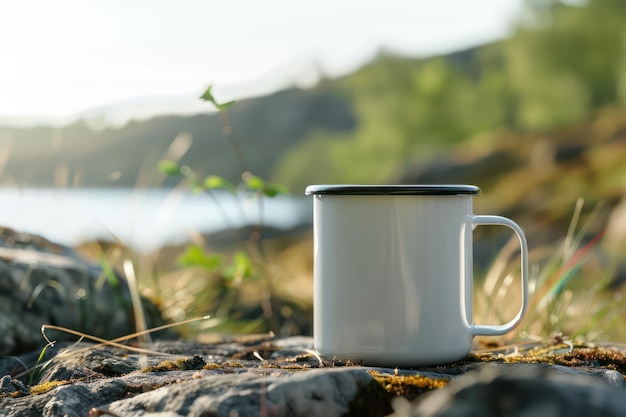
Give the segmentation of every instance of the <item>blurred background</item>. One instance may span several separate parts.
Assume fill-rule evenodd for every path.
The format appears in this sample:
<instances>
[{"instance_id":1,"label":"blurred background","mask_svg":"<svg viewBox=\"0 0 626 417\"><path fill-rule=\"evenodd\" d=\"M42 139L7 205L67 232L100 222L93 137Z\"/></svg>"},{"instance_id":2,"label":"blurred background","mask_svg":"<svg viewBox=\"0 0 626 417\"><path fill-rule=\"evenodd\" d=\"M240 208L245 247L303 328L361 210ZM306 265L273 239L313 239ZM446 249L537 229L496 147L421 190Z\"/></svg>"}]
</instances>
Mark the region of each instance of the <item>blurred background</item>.
<instances>
[{"instance_id":1,"label":"blurred background","mask_svg":"<svg viewBox=\"0 0 626 417\"><path fill-rule=\"evenodd\" d=\"M125 259L135 263L142 292L157 302L165 319L176 320L215 312L226 321L215 331L311 333L312 271L311 203L303 194L304 186L315 183L458 183L479 185L484 194L475 199L475 212L510 216L526 230L531 248L531 312L514 337L546 337L560 334L585 340L626 340L623 295L626 267L626 3L620 0L497 0L290 2L285 0L221 2L187 0L183 1L12 2L0 0L0 181L0 225L43 236L120 268ZM513 317L517 309L517 249L508 232L488 227L476 230L475 319L490 324ZM291 193L274 197L249 179L285 186ZM157 168L162 159L176 162L184 175L167 175ZM199 98L210 84L216 104L238 101L221 109ZM202 336L202 327L188 336Z\"/></svg>"}]
</instances>

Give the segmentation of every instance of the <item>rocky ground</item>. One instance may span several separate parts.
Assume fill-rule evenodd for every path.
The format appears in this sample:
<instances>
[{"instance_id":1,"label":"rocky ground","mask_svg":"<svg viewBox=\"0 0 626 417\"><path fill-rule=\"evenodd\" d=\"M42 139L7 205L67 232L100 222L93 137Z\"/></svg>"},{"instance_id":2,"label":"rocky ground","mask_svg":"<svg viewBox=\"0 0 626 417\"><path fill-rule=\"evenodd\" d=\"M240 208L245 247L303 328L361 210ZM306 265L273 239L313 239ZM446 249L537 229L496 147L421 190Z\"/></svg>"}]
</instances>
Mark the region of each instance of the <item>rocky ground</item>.
<instances>
[{"instance_id":1,"label":"rocky ground","mask_svg":"<svg viewBox=\"0 0 626 417\"><path fill-rule=\"evenodd\" d=\"M626 408L626 355L624 351L604 347L578 346L558 341L541 344L526 345L485 353L473 353L463 361L444 366L409 369L374 368L352 364L338 364L320 360L314 352L311 337L276 338L251 336L245 338L222 338L214 343L202 344L179 341L157 342L148 346L154 353L134 352L119 348L86 344L56 346L51 353L57 356L36 373L36 381L27 387L29 374L23 366L36 356L4 357L0 362L0 371L6 375L0 381L0 415L13 417L154 416L164 417L191 416L398 416L619 416L623 415Z\"/></svg>"},{"instance_id":2,"label":"rocky ground","mask_svg":"<svg viewBox=\"0 0 626 417\"><path fill-rule=\"evenodd\" d=\"M626 346L575 344L561 338L539 343L531 343L474 352L460 362L443 366L407 369L375 368L353 363L332 363L318 358L310 337L230 336L208 335L205 343L176 340L161 340L140 345L132 340L124 345L88 343L74 335L50 331L46 335L58 341L43 350L45 340L40 329L43 324L61 325L111 340L130 333L134 327L130 289L123 277L85 260L72 251L38 237L0 229L0 416L15 417L45 416L50 417L142 416L161 417L194 416L405 416L621 416L626 414ZM144 307L151 327L160 323L155 305L144 299Z\"/></svg>"}]
</instances>

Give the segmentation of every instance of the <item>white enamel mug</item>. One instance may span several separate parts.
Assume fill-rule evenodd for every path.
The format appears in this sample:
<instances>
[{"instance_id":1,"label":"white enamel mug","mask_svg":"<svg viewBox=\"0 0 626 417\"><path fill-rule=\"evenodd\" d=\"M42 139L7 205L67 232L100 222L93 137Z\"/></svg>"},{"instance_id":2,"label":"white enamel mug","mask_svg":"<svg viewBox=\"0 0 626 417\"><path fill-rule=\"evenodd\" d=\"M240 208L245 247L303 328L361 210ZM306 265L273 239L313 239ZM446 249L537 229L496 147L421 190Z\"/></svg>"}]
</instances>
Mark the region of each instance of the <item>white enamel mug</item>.
<instances>
[{"instance_id":1,"label":"white enamel mug","mask_svg":"<svg viewBox=\"0 0 626 417\"><path fill-rule=\"evenodd\" d=\"M473 215L472 196L481 194L479 187L464 185L396 185L378 186L356 185L313 185L306 188L306 194L314 196L314 339L316 348L322 357L331 360L350 361L379 366L410 366L442 364L462 359L470 352L473 337L477 335L502 335L512 330L520 323L527 309L528 288L528 250L525 235L516 223L504 217ZM521 250L521 307L515 319L503 325L475 325L472 318L473 245L472 230L476 225L503 225L512 229L519 239Z\"/></svg>"}]
</instances>

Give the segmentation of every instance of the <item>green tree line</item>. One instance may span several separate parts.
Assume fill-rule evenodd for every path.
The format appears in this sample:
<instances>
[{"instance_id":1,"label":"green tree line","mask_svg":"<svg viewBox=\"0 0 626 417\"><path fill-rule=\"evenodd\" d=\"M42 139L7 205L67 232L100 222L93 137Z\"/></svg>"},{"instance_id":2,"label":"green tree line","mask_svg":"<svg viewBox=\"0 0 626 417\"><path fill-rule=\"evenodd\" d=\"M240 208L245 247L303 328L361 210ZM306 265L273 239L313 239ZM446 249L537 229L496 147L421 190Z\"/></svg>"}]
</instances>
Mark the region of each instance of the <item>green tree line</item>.
<instances>
[{"instance_id":1,"label":"green tree line","mask_svg":"<svg viewBox=\"0 0 626 417\"><path fill-rule=\"evenodd\" d=\"M378 183L396 180L406 167L424 161L434 153L468 140L496 140L502 131L512 131L524 134L538 134L584 122L604 108L626 108L626 3L622 0L590 0L586 1L528 0L509 39L456 54L424 59L407 59L382 51L372 63L346 78L327 82L353 104L357 122L356 128L348 132L317 131L291 148L275 171L274 178L297 190L310 182L347 182Z\"/></svg>"}]
</instances>

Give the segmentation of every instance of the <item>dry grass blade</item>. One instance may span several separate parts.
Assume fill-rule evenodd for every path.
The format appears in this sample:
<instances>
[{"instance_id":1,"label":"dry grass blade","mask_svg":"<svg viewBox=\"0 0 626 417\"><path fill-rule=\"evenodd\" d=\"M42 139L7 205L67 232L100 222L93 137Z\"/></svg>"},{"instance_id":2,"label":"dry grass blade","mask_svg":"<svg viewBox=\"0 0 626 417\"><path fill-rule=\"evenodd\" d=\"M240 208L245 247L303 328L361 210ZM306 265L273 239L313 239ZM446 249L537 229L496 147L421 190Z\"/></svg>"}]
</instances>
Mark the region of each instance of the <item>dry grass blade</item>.
<instances>
[{"instance_id":1,"label":"dry grass blade","mask_svg":"<svg viewBox=\"0 0 626 417\"><path fill-rule=\"evenodd\" d=\"M207 316L190 319L180 322L167 324L153 328L140 331L111 340L104 339L77 331L59 326L51 325L42 325L42 334L47 329L60 331L75 335L83 338L99 342L97 345L81 349L81 351L97 348L104 346L110 346L117 347L131 351L147 354L166 355L177 356L141 348L137 348L130 346L121 344L120 342L126 341L143 335L178 326L187 324L198 321L211 319L208 315Z\"/></svg>"},{"instance_id":2,"label":"dry grass blade","mask_svg":"<svg viewBox=\"0 0 626 417\"><path fill-rule=\"evenodd\" d=\"M147 329L147 325L142 303L141 296L138 289L138 284L133 263L130 259L125 259L123 263L124 270L128 283L131 297L136 328L138 332L138 339L142 344L146 344L150 342L149 332L145 332Z\"/></svg>"},{"instance_id":3,"label":"dry grass blade","mask_svg":"<svg viewBox=\"0 0 626 417\"><path fill-rule=\"evenodd\" d=\"M584 198L577 199L567 232L558 249L552 247L538 248L533 251L533 261L529 292L530 296L528 314L519 328L502 338L505 343L517 337L524 339L531 337L548 338L557 334L565 334L578 340L588 341L601 339L613 334L618 334L623 325L614 320L623 309L620 305L619 294L604 291L612 276L602 269L602 263L598 259L598 247L608 229L604 227L597 228L597 223L604 205L598 202L589 214L584 215ZM510 314L510 301L517 294L510 287L511 280L508 274L510 260L508 256L512 249L504 245L489 271L480 291L475 294L477 301L474 316L483 321L492 320L501 316L506 317Z\"/></svg>"},{"instance_id":4,"label":"dry grass blade","mask_svg":"<svg viewBox=\"0 0 626 417\"><path fill-rule=\"evenodd\" d=\"M144 334L151 333L199 321L211 319L209 315L190 319L180 322L168 324L126 335L112 340L108 340L71 329L60 326L52 325L42 325L41 330L43 336L47 343L46 348L54 345L55 342L50 340L44 330L55 330L74 335L80 337L78 343L84 339L86 339L98 342L98 344L75 350L71 348L63 351L42 365L37 364L34 368L38 367L42 369L49 365L54 359L67 357L105 346L111 346L130 351L147 355L156 355L176 357L181 356L178 355L125 345L120 343L135 338ZM31 371L27 370L17 375L18 378Z\"/></svg>"}]
</instances>

